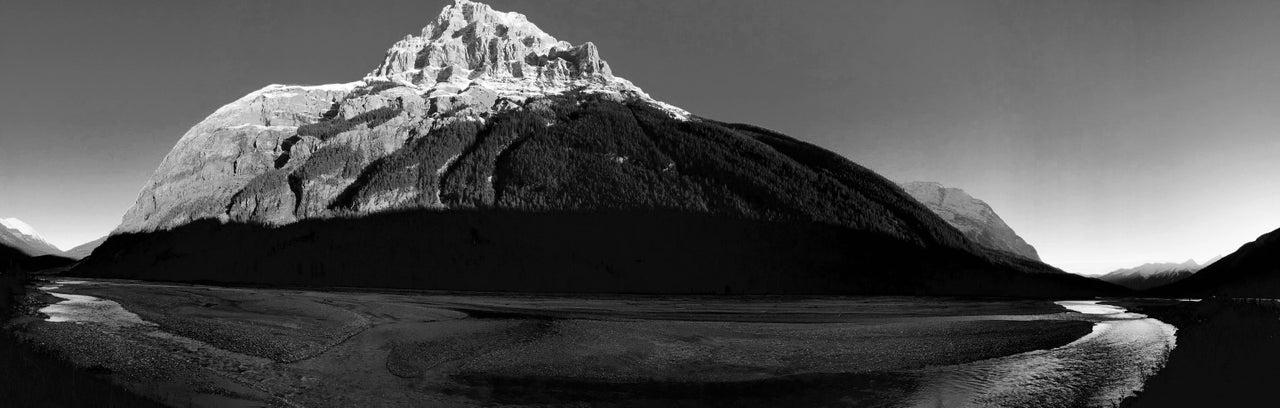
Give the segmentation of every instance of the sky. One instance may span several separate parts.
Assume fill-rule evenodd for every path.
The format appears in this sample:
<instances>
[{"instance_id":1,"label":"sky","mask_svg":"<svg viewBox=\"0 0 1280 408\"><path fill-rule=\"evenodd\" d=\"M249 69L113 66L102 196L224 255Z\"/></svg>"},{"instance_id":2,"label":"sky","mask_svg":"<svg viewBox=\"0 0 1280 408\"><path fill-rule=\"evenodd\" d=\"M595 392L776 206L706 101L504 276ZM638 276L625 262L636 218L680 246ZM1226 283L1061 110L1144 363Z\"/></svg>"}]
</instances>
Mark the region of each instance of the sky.
<instances>
[{"instance_id":1,"label":"sky","mask_svg":"<svg viewBox=\"0 0 1280 408\"><path fill-rule=\"evenodd\" d=\"M795 1L711 0L491 0L494 9L521 12L546 32L573 43L593 41L614 70L659 99L712 119L761 125L825 147L898 181L938 181L984 200L1052 265L1087 275L1152 261L1205 260L1231 251L1280 225L1280 24L1280 1L799 0ZM271 83L310 84L349 82L372 70L392 43L426 25L451 0L371 1L291 0L118 1L0 0L0 217L22 218L63 249L97 238L113 230L159 162L185 130L222 105Z\"/></svg>"}]
</instances>

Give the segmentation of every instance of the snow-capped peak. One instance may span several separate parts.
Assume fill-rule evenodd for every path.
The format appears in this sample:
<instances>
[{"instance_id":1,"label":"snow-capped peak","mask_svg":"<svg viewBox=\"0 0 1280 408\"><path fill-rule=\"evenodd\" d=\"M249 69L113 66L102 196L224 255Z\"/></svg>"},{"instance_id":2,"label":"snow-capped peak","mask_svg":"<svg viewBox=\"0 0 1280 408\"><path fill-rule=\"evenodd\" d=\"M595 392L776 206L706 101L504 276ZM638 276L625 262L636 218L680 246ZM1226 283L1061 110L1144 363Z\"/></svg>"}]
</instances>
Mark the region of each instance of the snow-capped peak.
<instances>
[{"instance_id":1,"label":"snow-capped peak","mask_svg":"<svg viewBox=\"0 0 1280 408\"><path fill-rule=\"evenodd\" d=\"M0 220L0 245L17 249L31 256L50 255L61 255L63 251L49 242L32 226L17 218L5 218Z\"/></svg>"},{"instance_id":2,"label":"snow-capped peak","mask_svg":"<svg viewBox=\"0 0 1280 408\"><path fill-rule=\"evenodd\" d=\"M5 218L0 220L0 224L7 228L18 232L24 235L46 242L48 241L33 227L21 220L16 218Z\"/></svg>"}]
</instances>

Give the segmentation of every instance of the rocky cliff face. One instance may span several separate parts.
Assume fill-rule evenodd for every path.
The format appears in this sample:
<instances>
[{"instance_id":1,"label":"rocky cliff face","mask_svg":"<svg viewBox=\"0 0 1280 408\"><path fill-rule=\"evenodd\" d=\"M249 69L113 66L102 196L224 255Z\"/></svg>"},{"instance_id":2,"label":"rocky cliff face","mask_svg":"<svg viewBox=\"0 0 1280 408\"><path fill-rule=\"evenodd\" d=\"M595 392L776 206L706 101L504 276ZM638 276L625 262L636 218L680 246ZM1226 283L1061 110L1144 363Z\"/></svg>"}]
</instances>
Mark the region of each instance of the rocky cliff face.
<instances>
[{"instance_id":1,"label":"rocky cliff face","mask_svg":"<svg viewBox=\"0 0 1280 408\"><path fill-rule=\"evenodd\" d=\"M1132 268L1120 269L1099 277L1101 280L1137 290L1144 290L1166 285L1186 279L1204 267L1192 259L1181 263L1148 263ZM1206 263L1206 266L1216 261L1216 259Z\"/></svg>"},{"instance_id":2,"label":"rocky cliff face","mask_svg":"<svg viewBox=\"0 0 1280 408\"><path fill-rule=\"evenodd\" d=\"M426 185L362 195L347 201L360 187L356 180L372 165L404 147L428 139L439 139L430 149L445 157L459 157L473 146L438 136L464 128L483 129L499 113L522 110L543 112L553 119L552 106L570 100L588 98L652 106L675 119L688 120L688 112L655 100L624 79L614 76L594 44L569 45L543 32L519 14L496 12L484 4L461 0L449 6L417 36L409 36L392 46L383 62L361 82L316 86L269 85L221 108L185 133L148 182L135 205L127 212L116 232L136 232L170 228L200 219L286 224L302 219L407 207L449 207L438 197L440 178ZM424 177L452 172L453 161L447 160L412 170Z\"/></svg>"},{"instance_id":3,"label":"rocky cliff face","mask_svg":"<svg viewBox=\"0 0 1280 408\"><path fill-rule=\"evenodd\" d=\"M975 198L958 188L949 188L934 182L910 182L901 185L905 191L925 205L949 224L960 230L968 238L986 247L1019 255L1035 261L1040 261L1037 250L1015 233L994 211L987 203Z\"/></svg>"}]
</instances>

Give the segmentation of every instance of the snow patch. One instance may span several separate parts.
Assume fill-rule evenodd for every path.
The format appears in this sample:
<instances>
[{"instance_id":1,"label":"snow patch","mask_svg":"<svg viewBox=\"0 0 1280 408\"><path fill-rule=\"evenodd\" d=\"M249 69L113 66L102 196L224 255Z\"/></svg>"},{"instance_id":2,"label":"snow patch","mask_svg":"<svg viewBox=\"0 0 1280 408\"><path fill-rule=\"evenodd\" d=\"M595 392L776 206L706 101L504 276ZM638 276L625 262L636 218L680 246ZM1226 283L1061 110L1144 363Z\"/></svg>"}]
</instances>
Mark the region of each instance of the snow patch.
<instances>
[{"instance_id":1,"label":"snow patch","mask_svg":"<svg viewBox=\"0 0 1280 408\"><path fill-rule=\"evenodd\" d=\"M24 235L43 241L47 241L36 229L18 218L5 218L0 220L0 224L12 230L14 230Z\"/></svg>"}]
</instances>

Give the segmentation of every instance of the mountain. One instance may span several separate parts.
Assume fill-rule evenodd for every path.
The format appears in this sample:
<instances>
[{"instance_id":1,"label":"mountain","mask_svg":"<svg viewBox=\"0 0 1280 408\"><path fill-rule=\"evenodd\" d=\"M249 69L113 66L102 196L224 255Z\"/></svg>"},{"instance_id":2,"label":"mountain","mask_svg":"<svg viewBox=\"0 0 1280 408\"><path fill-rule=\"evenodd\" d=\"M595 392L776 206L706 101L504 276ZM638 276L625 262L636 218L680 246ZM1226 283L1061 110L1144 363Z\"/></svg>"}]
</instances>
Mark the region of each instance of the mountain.
<instances>
[{"instance_id":1,"label":"mountain","mask_svg":"<svg viewBox=\"0 0 1280 408\"><path fill-rule=\"evenodd\" d=\"M767 129L702 118L655 99L614 73L591 42L575 45L557 40L516 13L502 13L473 1L457 0L419 32L393 44L378 67L358 82L316 86L269 85L219 109L180 138L111 236L72 272L80 275L172 280L466 290L674 293L877 293L1048 296L1116 293L1119 287L1065 273L1044 264L980 247L884 178L836 154Z\"/></svg>"},{"instance_id":2,"label":"mountain","mask_svg":"<svg viewBox=\"0 0 1280 408\"><path fill-rule=\"evenodd\" d=\"M1040 261L1037 250L1015 233L994 211L987 203L971 196L961 189L945 187L937 182L910 182L901 184L906 192L937 214L950 225L958 229L971 240L986 247L1019 255L1032 260Z\"/></svg>"},{"instance_id":3,"label":"mountain","mask_svg":"<svg viewBox=\"0 0 1280 408\"><path fill-rule=\"evenodd\" d=\"M1101 280L1130 288L1136 290L1145 290L1170 284L1188 278L1204 267L1193 260L1188 260L1182 263L1148 263L1137 267L1117 270L1099 277ZM1207 263L1212 264L1217 258Z\"/></svg>"},{"instance_id":4,"label":"mountain","mask_svg":"<svg viewBox=\"0 0 1280 408\"><path fill-rule=\"evenodd\" d=\"M44 270L52 268L60 268L68 266L72 264L75 260L55 255L49 255L31 256L23 251L0 242L0 274L18 272L32 272Z\"/></svg>"},{"instance_id":5,"label":"mountain","mask_svg":"<svg viewBox=\"0 0 1280 408\"><path fill-rule=\"evenodd\" d=\"M17 249L0 243L0 273L6 273L18 270L26 270L24 266L28 259L33 257Z\"/></svg>"},{"instance_id":6,"label":"mountain","mask_svg":"<svg viewBox=\"0 0 1280 408\"><path fill-rule=\"evenodd\" d=\"M1226 256L1220 255L1219 255L1207 261L1203 264L1201 266L1202 268L1207 267L1211 265L1224 258Z\"/></svg>"},{"instance_id":7,"label":"mountain","mask_svg":"<svg viewBox=\"0 0 1280 408\"><path fill-rule=\"evenodd\" d=\"M1253 242L1245 244L1235 252L1207 265L1194 275L1181 281L1152 290L1154 294L1168 296L1197 297L1201 298L1214 296L1280 298L1280 229L1261 236Z\"/></svg>"},{"instance_id":8,"label":"mountain","mask_svg":"<svg viewBox=\"0 0 1280 408\"><path fill-rule=\"evenodd\" d=\"M65 252L66 256L76 259L82 259L87 257L92 254L92 252L104 242L106 241L107 237L105 236L77 246Z\"/></svg>"},{"instance_id":9,"label":"mountain","mask_svg":"<svg viewBox=\"0 0 1280 408\"><path fill-rule=\"evenodd\" d=\"M0 220L0 244L16 249L30 256L55 255L63 255L63 251L51 244L30 225L17 218L5 218Z\"/></svg>"}]
</instances>

